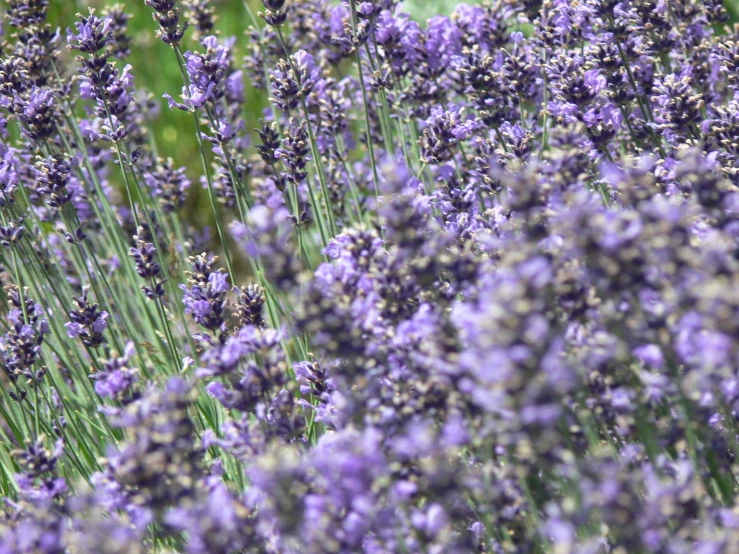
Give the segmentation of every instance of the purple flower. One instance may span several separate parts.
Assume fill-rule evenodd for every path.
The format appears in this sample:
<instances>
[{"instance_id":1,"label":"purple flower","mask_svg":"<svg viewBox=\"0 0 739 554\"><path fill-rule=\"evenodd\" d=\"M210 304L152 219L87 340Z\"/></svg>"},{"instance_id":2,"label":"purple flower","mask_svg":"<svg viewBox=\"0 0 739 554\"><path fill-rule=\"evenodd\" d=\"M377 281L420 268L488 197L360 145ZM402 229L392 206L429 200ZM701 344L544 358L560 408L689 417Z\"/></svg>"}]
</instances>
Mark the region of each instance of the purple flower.
<instances>
[{"instance_id":1,"label":"purple flower","mask_svg":"<svg viewBox=\"0 0 739 554\"><path fill-rule=\"evenodd\" d=\"M89 17L80 16L80 21L76 23L77 32L76 34L69 28L67 28L67 43L69 48L79 50L84 53L91 54L95 54L106 46L112 39L110 32L111 19L101 19L93 15L91 10Z\"/></svg>"},{"instance_id":2,"label":"purple flower","mask_svg":"<svg viewBox=\"0 0 739 554\"><path fill-rule=\"evenodd\" d=\"M176 102L167 92L162 96L167 99L169 108L172 109L177 108L183 111L195 111L203 107L214 95L214 91L216 88L216 83L210 83L204 90L192 85L182 88L182 92L180 96L183 101L182 103Z\"/></svg>"},{"instance_id":3,"label":"purple flower","mask_svg":"<svg viewBox=\"0 0 739 554\"><path fill-rule=\"evenodd\" d=\"M218 258L208 258L203 255L189 258L192 270L189 274L188 286L179 285L184 292L183 301L185 312L191 314L197 323L212 332L225 331L225 297L229 290L228 275L221 269L213 271L213 267ZM222 333L221 340L226 337Z\"/></svg>"},{"instance_id":4,"label":"purple flower","mask_svg":"<svg viewBox=\"0 0 739 554\"><path fill-rule=\"evenodd\" d=\"M656 369L661 369L664 363L664 357L658 345L654 344L646 344L634 349L633 353L636 358L646 365Z\"/></svg>"},{"instance_id":5,"label":"purple flower","mask_svg":"<svg viewBox=\"0 0 739 554\"><path fill-rule=\"evenodd\" d=\"M21 124L21 131L32 140L42 141L50 137L55 131L56 117L55 96L52 90L33 87L28 95L21 96L17 92L13 92L13 102L12 109Z\"/></svg>"},{"instance_id":6,"label":"purple flower","mask_svg":"<svg viewBox=\"0 0 739 554\"><path fill-rule=\"evenodd\" d=\"M18 153L13 149L6 149L3 153L0 163L0 204L5 206L13 202L15 193L19 183L19 169L18 165L20 161L18 157Z\"/></svg>"},{"instance_id":7,"label":"purple flower","mask_svg":"<svg viewBox=\"0 0 739 554\"><path fill-rule=\"evenodd\" d=\"M165 160L162 160L149 172L144 175L145 182L151 191L151 193L161 201L166 212L175 212L179 210L183 207L191 183L186 174L186 169L182 167L175 169L174 162L170 157Z\"/></svg>"},{"instance_id":8,"label":"purple flower","mask_svg":"<svg viewBox=\"0 0 739 554\"><path fill-rule=\"evenodd\" d=\"M450 103L446 109L438 105L431 109L430 115L426 122L426 127L420 140L422 161L429 163L438 164L451 158L458 143L465 141L480 129L480 125L473 119L464 117L464 109Z\"/></svg>"},{"instance_id":9,"label":"purple flower","mask_svg":"<svg viewBox=\"0 0 739 554\"><path fill-rule=\"evenodd\" d=\"M273 100L278 109L286 113L298 107L300 103L318 84L322 77L320 68L316 66L314 58L303 50L299 50L288 60L281 59L277 65L277 69L270 73L270 82L272 86Z\"/></svg>"},{"instance_id":10,"label":"purple flower","mask_svg":"<svg viewBox=\"0 0 739 554\"><path fill-rule=\"evenodd\" d=\"M133 342L129 341L126 345L122 356L113 358L103 364L103 371L92 374L91 377L95 382L94 386L96 393L102 396L118 400L125 398L131 391L132 387L138 380L138 376L139 372L138 368L130 367L129 363L135 351Z\"/></svg>"}]
</instances>

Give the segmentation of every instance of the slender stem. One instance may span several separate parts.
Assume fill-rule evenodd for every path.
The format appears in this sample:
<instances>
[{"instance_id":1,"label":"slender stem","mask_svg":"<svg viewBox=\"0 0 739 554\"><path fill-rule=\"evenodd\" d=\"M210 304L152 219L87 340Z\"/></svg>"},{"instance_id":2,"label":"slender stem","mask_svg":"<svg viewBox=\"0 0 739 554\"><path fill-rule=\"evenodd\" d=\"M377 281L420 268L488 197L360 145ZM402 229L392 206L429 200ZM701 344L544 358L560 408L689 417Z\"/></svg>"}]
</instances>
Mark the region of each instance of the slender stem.
<instances>
[{"instance_id":1,"label":"slender stem","mask_svg":"<svg viewBox=\"0 0 739 554\"><path fill-rule=\"evenodd\" d=\"M329 196L319 150L318 149L310 118L305 97L301 92L301 105L309 136L310 141L311 152L316 171L321 187L328 223L323 227L333 236L337 235L336 225L330 205L330 196ZM280 27L276 27L277 34L287 60L291 67L299 86L302 84L299 81L299 73L295 67L292 60ZM317 218L319 221L319 228L321 223L322 215L318 208L319 204L314 204ZM315 201L315 197L311 191L312 201Z\"/></svg>"},{"instance_id":2,"label":"slender stem","mask_svg":"<svg viewBox=\"0 0 739 554\"><path fill-rule=\"evenodd\" d=\"M364 109L366 138L373 175L375 197L379 197L379 181L374 152L374 148L371 130L371 121L369 111L369 107L362 66L361 57L359 49L355 49L355 57L358 68L358 76L362 93ZM352 24L353 31L356 33L357 23L357 18L355 0L350 0Z\"/></svg>"},{"instance_id":3,"label":"slender stem","mask_svg":"<svg viewBox=\"0 0 739 554\"><path fill-rule=\"evenodd\" d=\"M216 201L212 178L208 167L207 158L201 135L201 129L197 114L194 110L192 114L195 127L195 132L202 164L204 174L206 178L209 199L214 216L217 231L223 247L228 271L231 276L235 275L233 268L226 238ZM184 85L188 85L188 78L181 57L182 56L178 45L174 44L173 47Z\"/></svg>"},{"instance_id":4,"label":"slender stem","mask_svg":"<svg viewBox=\"0 0 739 554\"><path fill-rule=\"evenodd\" d=\"M548 54L545 54L544 64L541 70L543 81L543 102L541 110L543 115L542 130L542 136L540 150L542 152L548 148L548 138L547 134L548 130L548 102L549 104L548 95L548 77L546 71L546 66L548 63Z\"/></svg>"}]
</instances>

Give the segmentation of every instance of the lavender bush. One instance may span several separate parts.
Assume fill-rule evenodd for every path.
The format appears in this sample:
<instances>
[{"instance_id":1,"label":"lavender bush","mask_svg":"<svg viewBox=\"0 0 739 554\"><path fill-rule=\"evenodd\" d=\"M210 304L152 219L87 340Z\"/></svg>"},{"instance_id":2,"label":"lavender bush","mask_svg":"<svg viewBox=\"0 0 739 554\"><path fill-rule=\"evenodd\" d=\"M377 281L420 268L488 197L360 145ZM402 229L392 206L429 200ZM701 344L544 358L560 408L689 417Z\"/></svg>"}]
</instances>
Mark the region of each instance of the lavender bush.
<instances>
[{"instance_id":1,"label":"lavender bush","mask_svg":"<svg viewBox=\"0 0 739 554\"><path fill-rule=\"evenodd\" d=\"M739 37L720 0L492 0L418 23L395 1L264 0L258 14L242 3L250 27L241 41L219 35L215 7L206 0L144 0L154 18L149 31L168 46L182 83L162 100L146 95L127 60L135 46L124 4L84 13L57 31L46 0L6 0L0 54L0 279L4 287L0 367L0 553L393 553L710 554L739 552ZM194 175L184 159L160 158L153 130L159 105L191 123L201 168ZM185 203L195 194L213 226L203 228L186 216ZM271 100L264 114L248 113L247 98L263 91Z\"/></svg>"}]
</instances>

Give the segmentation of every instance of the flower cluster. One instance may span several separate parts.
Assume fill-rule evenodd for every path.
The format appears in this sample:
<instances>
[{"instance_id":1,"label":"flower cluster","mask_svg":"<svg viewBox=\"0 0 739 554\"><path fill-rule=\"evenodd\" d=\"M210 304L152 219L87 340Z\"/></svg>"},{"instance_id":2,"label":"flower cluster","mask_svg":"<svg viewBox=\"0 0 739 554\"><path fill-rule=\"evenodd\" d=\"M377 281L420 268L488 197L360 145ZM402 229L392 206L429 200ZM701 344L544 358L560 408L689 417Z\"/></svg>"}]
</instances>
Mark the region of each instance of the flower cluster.
<instances>
[{"instance_id":1,"label":"flower cluster","mask_svg":"<svg viewBox=\"0 0 739 554\"><path fill-rule=\"evenodd\" d=\"M145 0L177 74L180 100L147 96L126 59L148 42L129 35L130 18L123 3L79 17L65 35L77 58L61 56L45 0L8 0L0 52L0 272L3 330L0 342L0 519L0 553L138 552L334 554L599 553L727 553L739 551L739 35L720 0L487 0L420 22L395 1L265 0L257 18L246 1L249 45L221 35L214 0ZM160 156L151 116L162 103L191 127L194 160Z\"/></svg>"},{"instance_id":2,"label":"flower cluster","mask_svg":"<svg viewBox=\"0 0 739 554\"><path fill-rule=\"evenodd\" d=\"M104 341L103 333L107 328L108 313L100 310L98 304L90 303L88 298L89 288L85 287L82 292L82 296L74 299L74 303L77 309L73 311L69 314L70 322L65 324L69 337L74 338L80 338L84 345L90 347L95 348L101 345Z\"/></svg>"}]
</instances>

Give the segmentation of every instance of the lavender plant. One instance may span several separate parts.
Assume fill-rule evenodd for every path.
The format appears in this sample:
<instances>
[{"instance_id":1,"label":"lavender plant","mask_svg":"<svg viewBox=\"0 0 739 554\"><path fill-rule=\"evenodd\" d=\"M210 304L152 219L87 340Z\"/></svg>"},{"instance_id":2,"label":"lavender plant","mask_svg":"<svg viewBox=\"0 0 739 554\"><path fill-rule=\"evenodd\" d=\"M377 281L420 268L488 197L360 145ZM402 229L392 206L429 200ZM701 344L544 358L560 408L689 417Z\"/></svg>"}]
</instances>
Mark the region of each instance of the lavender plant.
<instances>
[{"instance_id":1,"label":"lavender plant","mask_svg":"<svg viewBox=\"0 0 739 554\"><path fill-rule=\"evenodd\" d=\"M0 431L0 553L309 553L426 554L501 553L731 553L739 550L739 34L720 0L487 0L418 22L395 0L265 0L258 11L243 1L243 37L223 37L215 0L143 0L153 17L148 34L163 42L182 81L162 99L151 98L127 61L143 42L132 36L127 3L81 14L58 32L47 0L5 0L0 48ZM151 115L159 106L191 125L197 161L160 155ZM250 113L254 94L270 99L262 113Z\"/></svg>"}]
</instances>

